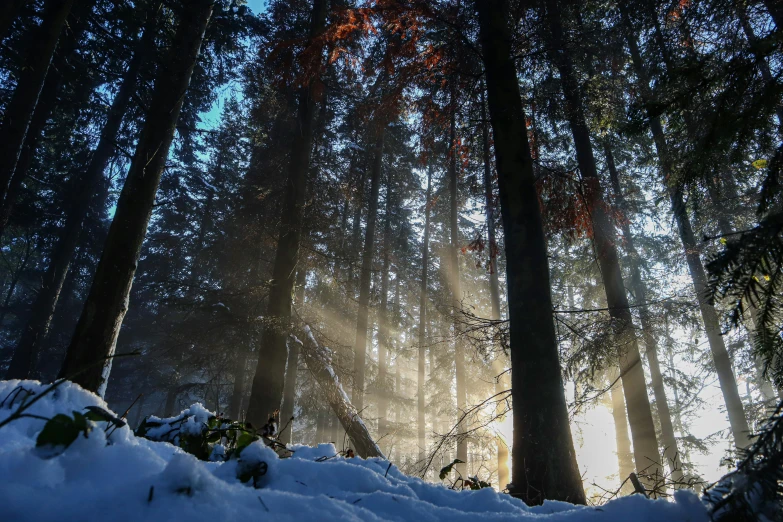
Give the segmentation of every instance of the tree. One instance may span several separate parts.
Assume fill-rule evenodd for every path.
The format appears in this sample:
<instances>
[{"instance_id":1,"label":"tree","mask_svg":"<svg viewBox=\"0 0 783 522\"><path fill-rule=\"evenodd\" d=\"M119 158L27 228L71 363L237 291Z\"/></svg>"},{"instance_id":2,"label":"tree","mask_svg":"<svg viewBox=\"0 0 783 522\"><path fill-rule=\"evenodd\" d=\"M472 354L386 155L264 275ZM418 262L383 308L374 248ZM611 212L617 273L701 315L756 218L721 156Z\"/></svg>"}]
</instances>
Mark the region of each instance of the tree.
<instances>
[{"instance_id":1,"label":"tree","mask_svg":"<svg viewBox=\"0 0 783 522\"><path fill-rule=\"evenodd\" d=\"M112 102L108 118L101 132L101 136L88 166L74 188L75 193L62 235L53 252L52 258L35 301L28 321L14 351L14 356L9 367L8 378L29 378L34 370L42 342L46 337L67 273L76 250L83 223L88 212L93 195L100 189L102 176L113 154L118 133L130 101L135 92L140 69L147 60L153 49L155 34L155 23L160 5L158 1L149 12L146 27L137 44L117 94Z\"/></svg>"},{"instance_id":2,"label":"tree","mask_svg":"<svg viewBox=\"0 0 783 522\"><path fill-rule=\"evenodd\" d=\"M70 378L87 389L103 395L105 390L120 328L127 309L130 290L163 170L185 94L198 57L201 43L215 3L211 0L189 0L182 4L181 17L166 64L159 73L143 130L136 149L92 285L59 375Z\"/></svg>"},{"instance_id":3,"label":"tree","mask_svg":"<svg viewBox=\"0 0 783 522\"><path fill-rule=\"evenodd\" d=\"M653 475L660 474L659 465L660 459L656 435L636 336L617 251L617 237L608 212L598 174L579 86L576 79L569 48L564 40L560 7L556 0L547 0L546 15L550 36L552 60L558 68L566 105L565 111L571 128L588 211L591 219L593 239L616 339L628 415L633 441L635 461L639 471L644 470Z\"/></svg>"},{"instance_id":4,"label":"tree","mask_svg":"<svg viewBox=\"0 0 783 522\"><path fill-rule=\"evenodd\" d=\"M430 226L430 212L432 204L432 168L428 164L427 171L427 185L424 204L424 233L422 245L421 264L421 275L419 297L419 303L417 377L417 424L418 452L419 460L423 462L426 445L426 393L425 389L426 365L427 323L429 258Z\"/></svg>"},{"instance_id":5,"label":"tree","mask_svg":"<svg viewBox=\"0 0 783 522\"><path fill-rule=\"evenodd\" d=\"M300 246L307 177L313 138L316 94L321 87L317 74L320 69L323 40L318 38L325 29L329 5L327 0L313 0L308 33L309 69L314 74L306 79L297 96L297 130L293 137L285 196L281 218L280 231L272 276L273 282L268 301L266 317L268 324L263 331L262 337L263 347L259 352L258 364L251 388L247 417L256 426L264 425L269 415L279 409L283 398L285 367L287 358L286 337L291 315L291 295L295 280Z\"/></svg>"},{"instance_id":6,"label":"tree","mask_svg":"<svg viewBox=\"0 0 783 522\"><path fill-rule=\"evenodd\" d=\"M507 279L514 424L514 438L512 448L512 493L531 505L542 503L544 499L567 500L576 503L586 503L577 465L568 420L553 321L546 245L535 186L535 180L529 146L518 146L528 143L523 109L510 48L510 32L507 22L508 4L502 0L476 2L479 19L479 34L486 74L489 112L493 131L507 264Z\"/></svg>"},{"instance_id":7,"label":"tree","mask_svg":"<svg viewBox=\"0 0 783 522\"><path fill-rule=\"evenodd\" d=\"M664 183L667 189L683 247L689 271L692 279L710 347L726 405L733 435L738 448L746 447L749 442L749 428L728 353L722 338L717 314L713 306L709 303L707 293L707 277L700 258L701 249L696 240L692 225L688 216L682 189L673 180L673 166L667 141L659 118L654 107L655 101L638 45L626 3L620 2L624 34L630 50L634 69L639 80L640 92L658 154Z\"/></svg>"},{"instance_id":8,"label":"tree","mask_svg":"<svg viewBox=\"0 0 783 522\"><path fill-rule=\"evenodd\" d=\"M40 26L35 29L31 39L32 43L24 63L11 101L0 126L0 202L5 199L10 181L13 174L42 88L61 33L75 0L48 0L45 5Z\"/></svg>"}]
</instances>

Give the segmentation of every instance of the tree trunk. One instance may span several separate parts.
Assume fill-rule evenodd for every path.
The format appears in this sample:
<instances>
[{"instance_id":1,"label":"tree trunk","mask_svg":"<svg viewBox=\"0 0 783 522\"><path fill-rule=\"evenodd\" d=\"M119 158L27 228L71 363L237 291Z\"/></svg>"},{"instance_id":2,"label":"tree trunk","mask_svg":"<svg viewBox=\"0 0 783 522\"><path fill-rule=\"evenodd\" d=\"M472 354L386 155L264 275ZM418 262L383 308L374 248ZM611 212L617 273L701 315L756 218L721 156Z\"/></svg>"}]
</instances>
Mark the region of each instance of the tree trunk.
<instances>
[{"instance_id":1,"label":"tree trunk","mask_svg":"<svg viewBox=\"0 0 783 522\"><path fill-rule=\"evenodd\" d=\"M74 187L76 193L67 216L61 236L54 249L40 289L33 304L30 317L17 344L9 369L9 374L21 379L29 377L34 370L38 356L49 329L65 279L76 250L84 221L89 210L91 200L100 183L107 165L114 152L114 144L130 100L136 90L138 74L142 65L146 60L154 43L156 10L150 13L151 21L140 40L126 72L119 90L112 103L106 123L102 130L100 139L87 168ZM35 131L35 122L31 127L31 134ZM36 114L42 103L36 109Z\"/></svg>"},{"instance_id":2,"label":"tree trunk","mask_svg":"<svg viewBox=\"0 0 783 522\"><path fill-rule=\"evenodd\" d=\"M13 94L7 106L0 128L0 202L5 200L11 178L16 166L32 116L44 83L47 72L59 38L75 0L48 0L45 4L40 26L33 31L27 55L21 68L19 78Z\"/></svg>"},{"instance_id":3,"label":"tree trunk","mask_svg":"<svg viewBox=\"0 0 783 522\"><path fill-rule=\"evenodd\" d=\"M419 451L418 456L419 460L423 461L426 448L426 420L425 416L426 406L425 376L426 366L427 321L428 291L429 241L430 231L430 216L432 193L432 167L428 165L427 170L427 185L424 208L425 215L424 224L424 234L422 246L422 270L420 292L419 315L418 362L417 371L417 430Z\"/></svg>"},{"instance_id":4,"label":"tree trunk","mask_svg":"<svg viewBox=\"0 0 783 522\"><path fill-rule=\"evenodd\" d=\"M574 71L569 49L566 45L557 0L548 0L546 6L550 37L551 58L559 70L562 90L565 98L565 108L575 144L577 160L583 183L585 199L592 225L594 247L600 269L618 350L623 386L631 431L637 472L653 475L660 475L660 458L654 424L638 345L617 251L617 241L614 226L608 213L597 170L579 86Z\"/></svg>"},{"instance_id":5,"label":"tree trunk","mask_svg":"<svg viewBox=\"0 0 783 522\"><path fill-rule=\"evenodd\" d=\"M383 264L381 276L381 286L380 293L381 301L378 315L379 331L377 392L378 396L378 435L380 439L388 433L388 419L387 421L389 387L387 381L389 348L390 342L388 307L390 260L391 222L393 187L393 176L391 170L388 174L383 239Z\"/></svg>"},{"instance_id":6,"label":"tree trunk","mask_svg":"<svg viewBox=\"0 0 783 522\"><path fill-rule=\"evenodd\" d=\"M350 287L353 297L357 295L356 265L359 255L361 235L361 217L364 204L364 197L366 181L368 169L360 167L361 173L357 189L354 209L354 213L352 217L351 246L349 266L348 272L349 272Z\"/></svg>"},{"instance_id":7,"label":"tree trunk","mask_svg":"<svg viewBox=\"0 0 783 522\"><path fill-rule=\"evenodd\" d=\"M450 226L449 270L454 335L456 396L457 414L457 459L464 462L456 465L456 469L462 476L466 476L468 455L467 424L463 418L467 405L467 395L465 369L465 357L462 336L462 328L460 315L462 308L462 292L458 252L460 247L459 230L459 217L457 155L456 116L456 78L452 78L451 98L449 166Z\"/></svg>"},{"instance_id":8,"label":"tree trunk","mask_svg":"<svg viewBox=\"0 0 783 522\"><path fill-rule=\"evenodd\" d=\"M629 46L635 71L639 81L639 90L649 119L649 123L658 155L665 185L668 191L674 216L697 297L698 302L727 410L736 447L740 449L747 447L750 442L748 425L729 356L722 337L717 313L708 300L707 291L707 277L700 258L701 249L695 237L687 211L682 190L672 178L673 169L667 143L661 123L654 109L655 99L641 55L625 1L619 3L625 31L625 36Z\"/></svg>"},{"instance_id":9,"label":"tree trunk","mask_svg":"<svg viewBox=\"0 0 783 522\"><path fill-rule=\"evenodd\" d=\"M354 377L352 393L352 399L355 407L361 413L364 407L364 390L366 351L370 293L376 222L383 154L385 131L385 123L376 122L373 161L371 169L371 188L360 276L356 334L354 346Z\"/></svg>"},{"instance_id":10,"label":"tree trunk","mask_svg":"<svg viewBox=\"0 0 783 522\"><path fill-rule=\"evenodd\" d=\"M10 306L11 299L22 275L26 269L32 253L32 244L31 239L27 236L25 244L25 253L17 267L13 272L6 295L4 300L2 312L0 312L0 326L2 326L7 315L10 311L11 307ZM18 311L13 314L18 316Z\"/></svg>"},{"instance_id":11,"label":"tree trunk","mask_svg":"<svg viewBox=\"0 0 783 522\"><path fill-rule=\"evenodd\" d=\"M305 326L306 343L300 346L309 370L318 384L326 401L339 419L348 436L353 443L356 454L364 458L378 457L385 458L378 446L371 437L365 425L356 409L350 402L331 366L331 352L327 349L322 349L318 344L312 334L309 327ZM301 342L295 339L290 342Z\"/></svg>"},{"instance_id":12,"label":"tree trunk","mask_svg":"<svg viewBox=\"0 0 783 522\"><path fill-rule=\"evenodd\" d=\"M213 0L190 0L184 8L169 54L167 66L160 70L145 124L123 188L90 291L59 376L70 378L86 389L103 395L111 368L111 362L120 328L127 309L131 285L153 207L156 193L165 164L181 107L199 52L201 42L212 11Z\"/></svg>"},{"instance_id":13,"label":"tree trunk","mask_svg":"<svg viewBox=\"0 0 783 522\"><path fill-rule=\"evenodd\" d=\"M315 444L319 444L324 441L324 434L326 429L327 415L323 405L318 404L318 409L316 423Z\"/></svg>"},{"instance_id":14,"label":"tree trunk","mask_svg":"<svg viewBox=\"0 0 783 522\"><path fill-rule=\"evenodd\" d=\"M248 351L244 348L240 348L235 354L234 380L232 392L228 408L228 415L230 419L241 420L242 401L245 394L246 371Z\"/></svg>"},{"instance_id":15,"label":"tree trunk","mask_svg":"<svg viewBox=\"0 0 783 522\"><path fill-rule=\"evenodd\" d=\"M661 429L662 440L664 447L664 460L670 469L672 480L679 481L682 477L682 464L672 422L670 410L658 356L658 345L653 332L653 326L647 302L647 288L641 276L640 257L636 249L628 220L621 220L624 241L628 255L632 289L637 307L639 312L646 352ZM611 149L608 144L604 142L604 151L618 210L628 215L628 207L625 202L619 180L619 176Z\"/></svg>"},{"instance_id":16,"label":"tree trunk","mask_svg":"<svg viewBox=\"0 0 783 522\"><path fill-rule=\"evenodd\" d=\"M251 390L251 395L248 407L248 421L257 426L264 425L270 413L280 408L284 392L285 370L287 358L286 340L291 317L291 298L299 255L300 240L302 235L307 180L314 132L315 92L318 87L318 80L312 79L299 93L297 121L297 131L294 135L291 150L288 178L281 219L279 240L273 270L273 275L266 316L267 322L262 335L263 344L260 348L258 362ZM313 0L308 45L323 45L319 42L314 43L325 27L328 8L328 0Z\"/></svg>"},{"instance_id":17,"label":"tree trunk","mask_svg":"<svg viewBox=\"0 0 783 522\"><path fill-rule=\"evenodd\" d=\"M10 178L5 197L0 203L0 238L3 236L24 181L26 179L48 119L57 101L57 97L61 84L62 74L52 66L48 72L30 122L23 146L14 170Z\"/></svg>"},{"instance_id":18,"label":"tree trunk","mask_svg":"<svg viewBox=\"0 0 783 522\"><path fill-rule=\"evenodd\" d=\"M490 320L499 321L501 317L499 283L497 269L497 249L494 218L494 202L490 153L489 132L485 104L485 90L482 85L481 96L482 142L484 174L485 202L485 212L488 235L489 267L491 311ZM500 491L504 490L509 482L508 455L508 445L499 432L497 437L497 455L498 485ZM493 370L496 374L495 393L501 393L509 388L508 378L501 360L502 350L493 361ZM496 415L501 415L503 409L502 402L498 402L496 409Z\"/></svg>"},{"instance_id":19,"label":"tree trunk","mask_svg":"<svg viewBox=\"0 0 783 522\"><path fill-rule=\"evenodd\" d=\"M65 74L74 77L87 78L87 81L79 81L71 87L76 93L74 104L81 105L86 103L93 90L95 82L89 80L93 75L80 63L76 54L77 47L88 24L88 16L92 11L96 0L81 0L75 2L61 35L51 63L47 70L45 80L38 97L16 165L11 173L4 199L0 203L0 237L2 237L18 198L19 191L26 179L45 126L57 103Z\"/></svg>"},{"instance_id":20,"label":"tree trunk","mask_svg":"<svg viewBox=\"0 0 783 522\"><path fill-rule=\"evenodd\" d=\"M295 343L289 343L288 348L288 353L285 371L285 382L283 399L280 418L281 426L288 424L289 426L288 430L280 435L283 443L293 443L293 421L296 391L297 378L299 359L299 345ZM296 304L301 308L304 302L304 295L307 271L305 267L300 267L297 274L296 281Z\"/></svg>"},{"instance_id":21,"label":"tree trunk","mask_svg":"<svg viewBox=\"0 0 783 522\"><path fill-rule=\"evenodd\" d=\"M487 86L489 110L493 131L507 264L507 291L509 318L514 434L512 450L512 481L509 490L530 505L541 504L545 499L560 500L582 504L586 502L571 435L560 367L557 340L554 327L546 243L543 228L517 75L510 48L511 36L507 21L508 5L506 0L477 0L474 4L479 14L479 26Z\"/></svg>"},{"instance_id":22,"label":"tree trunk","mask_svg":"<svg viewBox=\"0 0 783 522\"><path fill-rule=\"evenodd\" d=\"M627 480L631 473L635 471L634 460L631 447L631 441L628 432L628 423L626 413L626 406L622 388L622 383L619 379L619 368L613 368L609 375L610 384L615 381L617 381L610 391L611 409L614 422L618 465L619 481L622 483ZM629 494L634 490L627 481L623 489L624 493Z\"/></svg>"}]
</instances>

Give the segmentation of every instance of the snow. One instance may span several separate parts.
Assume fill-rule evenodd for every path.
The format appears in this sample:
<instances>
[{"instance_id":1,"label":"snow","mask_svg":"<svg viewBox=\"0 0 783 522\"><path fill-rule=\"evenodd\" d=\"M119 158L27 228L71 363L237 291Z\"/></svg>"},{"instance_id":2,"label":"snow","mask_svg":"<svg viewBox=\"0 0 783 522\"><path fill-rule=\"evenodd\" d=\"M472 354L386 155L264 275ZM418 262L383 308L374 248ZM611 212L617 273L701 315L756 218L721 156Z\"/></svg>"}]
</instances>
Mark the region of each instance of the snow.
<instances>
[{"instance_id":1,"label":"snow","mask_svg":"<svg viewBox=\"0 0 783 522\"><path fill-rule=\"evenodd\" d=\"M347 459L337 455L332 444L288 446L294 456L280 459L274 451L257 441L243 450L240 459L223 462L203 462L170 444L136 437L128 426L110 430L105 422L97 422L87 437L81 435L60 455L46 459L35 451L36 438L46 421L35 418L20 418L0 428L0 520L27 521L201 521L236 520L249 517L279 522L304 520L472 522L478 519L493 521L570 522L678 521L707 522L706 508L694 494L679 490L672 501L652 501L639 496L623 497L600 507L580 507L555 501L531 509L518 500L490 489L475 491L456 491L407 476L383 459ZM90 404L109 410L103 399L67 382L31 406L25 413L45 417L84 411ZM254 465L260 462L266 463L267 471L256 483L257 489L237 480L237 467ZM47 387L37 381L0 381L0 402L20 385L38 395ZM193 416L193 426L211 415L202 405L195 405L183 412ZM24 399L24 393L9 407L10 400L0 407L0 422L8 418Z\"/></svg>"}]
</instances>

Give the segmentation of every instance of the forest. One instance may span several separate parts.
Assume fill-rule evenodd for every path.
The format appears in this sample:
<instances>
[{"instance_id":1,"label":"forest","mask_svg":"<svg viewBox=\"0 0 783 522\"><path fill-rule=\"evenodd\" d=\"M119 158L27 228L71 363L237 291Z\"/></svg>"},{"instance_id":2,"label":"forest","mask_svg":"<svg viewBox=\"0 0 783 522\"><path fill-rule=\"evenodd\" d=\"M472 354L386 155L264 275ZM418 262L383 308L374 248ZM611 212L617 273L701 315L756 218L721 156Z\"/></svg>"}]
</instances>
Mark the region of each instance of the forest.
<instances>
[{"instance_id":1,"label":"forest","mask_svg":"<svg viewBox=\"0 0 783 522\"><path fill-rule=\"evenodd\" d=\"M44 459L63 459L105 424L104 446L128 439L170 443L204 461L236 461L238 480L257 486L270 469L300 470L292 463L331 442L328 459L382 461L395 473L466 493L489 488L534 507L554 500L595 507L630 495L682 506L686 489L712 519L783 521L783 7L777 0L2 0L0 7L0 378L0 428L51 450ZM5 483L22 470L20 446L0 444L0 475ZM281 464L251 460L272 448ZM252 509L271 511L260 495Z\"/></svg>"}]
</instances>

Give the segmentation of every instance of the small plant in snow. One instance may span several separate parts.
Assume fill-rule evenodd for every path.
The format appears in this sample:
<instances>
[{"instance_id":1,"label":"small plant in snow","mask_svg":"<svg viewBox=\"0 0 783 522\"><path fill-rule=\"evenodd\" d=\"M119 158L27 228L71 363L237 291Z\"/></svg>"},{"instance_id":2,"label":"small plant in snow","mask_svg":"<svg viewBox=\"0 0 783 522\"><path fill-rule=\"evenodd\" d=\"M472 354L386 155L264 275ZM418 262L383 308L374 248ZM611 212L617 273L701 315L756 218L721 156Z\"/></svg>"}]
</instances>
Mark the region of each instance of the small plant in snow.
<instances>
[{"instance_id":1,"label":"small plant in snow","mask_svg":"<svg viewBox=\"0 0 783 522\"><path fill-rule=\"evenodd\" d=\"M450 474L452 470L456 472L459 477L451 484L450 489L464 489L477 490L487 488L491 488L491 483L480 480L477 475L473 477L464 478L455 467L456 463L457 465L465 462L459 459L455 459L450 463L441 469L439 475L440 480L445 480Z\"/></svg>"},{"instance_id":2,"label":"small plant in snow","mask_svg":"<svg viewBox=\"0 0 783 522\"><path fill-rule=\"evenodd\" d=\"M177 446L201 460L210 461L219 461L238 460L237 477L244 483L250 482L257 488L259 478L266 474L268 467L267 462L244 455L243 451L256 441L260 441L277 452L279 456L287 456L291 453L285 446L277 441L277 412L271 416L267 424L257 430L249 424L214 415L198 403L185 410L179 416L163 419L152 416L145 419L136 431L136 435L150 440L168 442Z\"/></svg>"}]
</instances>

